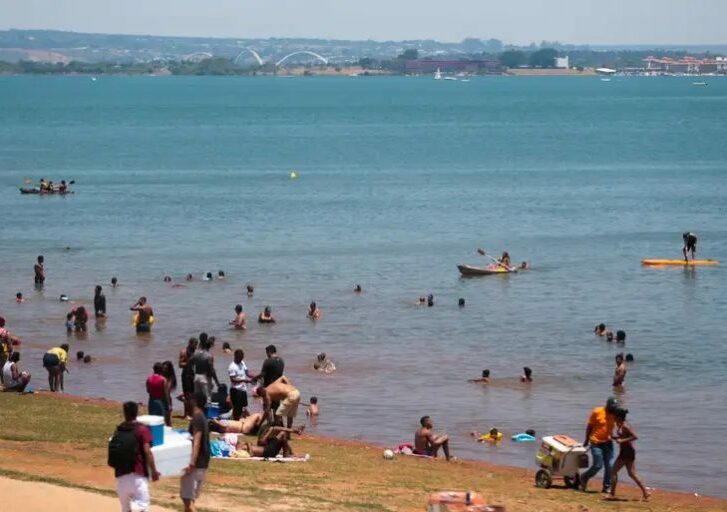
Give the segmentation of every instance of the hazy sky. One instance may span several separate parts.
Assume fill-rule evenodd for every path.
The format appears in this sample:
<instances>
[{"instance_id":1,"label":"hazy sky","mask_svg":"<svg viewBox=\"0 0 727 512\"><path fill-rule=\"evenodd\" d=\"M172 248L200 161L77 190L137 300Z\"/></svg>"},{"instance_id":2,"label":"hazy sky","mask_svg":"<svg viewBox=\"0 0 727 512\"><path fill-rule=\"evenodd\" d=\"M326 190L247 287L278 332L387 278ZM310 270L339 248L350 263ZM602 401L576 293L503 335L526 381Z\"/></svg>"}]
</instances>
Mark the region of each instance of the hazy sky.
<instances>
[{"instance_id":1,"label":"hazy sky","mask_svg":"<svg viewBox=\"0 0 727 512\"><path fill-rule=\"evenodd\" d=\"M727 0L360 0L0 0L0 28L45 28L91 32L230 37L314 37L352 39L409 39L430 38L445 41L458 41L465 37L497 38L510 43L525 43L553 40L570 43L621 44L652 43L656 44L727 43Z\"/></svg>"}]
</instances>

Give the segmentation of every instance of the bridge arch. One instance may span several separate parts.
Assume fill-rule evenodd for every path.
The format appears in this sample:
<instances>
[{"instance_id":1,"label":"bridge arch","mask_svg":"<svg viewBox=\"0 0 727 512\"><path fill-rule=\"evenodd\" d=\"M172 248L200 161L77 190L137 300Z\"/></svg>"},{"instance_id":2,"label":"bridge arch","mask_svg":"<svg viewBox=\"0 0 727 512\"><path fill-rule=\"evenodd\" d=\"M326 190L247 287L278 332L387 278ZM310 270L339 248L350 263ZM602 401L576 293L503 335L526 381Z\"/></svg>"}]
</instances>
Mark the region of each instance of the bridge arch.
<instances>
[{"instance_id":1,"label":"bridge arch","mask_svg":"<svg viewBox=\"0 0 727 512\"><path fill-rule=\"evenodd\" d=\"M326 65L328 64L328 59L314 52L310 51L303 50L301 51L297 51L289 54L285 56L277 62L276 62L275 66L278 67L282 65L285 61L294 56L303 54L312 56Z\"/></svg>"},{"instance_id":2,"label":"bridge arch","mask_svg":"<svg viewBox=\"0 0 727 512\"><path fill-rule=\"evenodd\" d=\"M202 60L211 58L214 56L210 53L206 52L196 52L185 56L183 59L185 61L199 62Z\"/></svg>"},{"instance_id":3,"label":"bridge arch","mask_svg":"<svg viewBox=\"0 0 727 512\"><path fill-rule=\"evenodd\" d=\"M264 61L258 53L253 49L248 47L244 47L236 57L233 61L234 64L238 64L240 57L249 52L256 60L259 66L264 66Z\"/></svg>"}]
</instances>

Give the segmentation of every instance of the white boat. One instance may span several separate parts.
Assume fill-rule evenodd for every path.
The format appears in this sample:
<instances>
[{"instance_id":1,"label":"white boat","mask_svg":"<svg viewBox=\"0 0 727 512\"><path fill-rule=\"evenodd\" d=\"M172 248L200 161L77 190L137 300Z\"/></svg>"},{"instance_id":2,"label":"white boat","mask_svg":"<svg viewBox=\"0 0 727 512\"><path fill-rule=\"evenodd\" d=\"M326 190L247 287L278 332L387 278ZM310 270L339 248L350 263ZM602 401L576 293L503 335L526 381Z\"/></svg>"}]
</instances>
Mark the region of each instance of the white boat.
<instances>
[{"instance_id":1,"label":"white boat","mask_svg":"<svg viewBox=\"0 0 727 512\"><path fill-rule=\"evenodd\" d=\"M434 79L436 80L440 80L442 79L442 75L440 70L438 67L434 75Z\"/></svg>"},{"instance_id":2,"label":"white boat","mask_svg":"<svg viewBox=\"0 0 727 512\"><path fill-rule=\"evenodd\" d=\"M695 86L707 86L708 84L709 83L702 81L698 81L700 82L692 82L692 85Z\"/></svg>"},{"instance_id":3,"label":"white boat","mask_svg":"<svg viewBox=\"0 0 727 512\"><path fill-rule=\"evenodd\" d=\"M459 80L455 77L450 76L446 76L445 75L444 80L452 81L456 81Z\"/></svg>"},{"instance_id":4,"label":"white boat","mask_svg":"<svg viewBox=\"0 0 727 512\"><path fill-rule=\"evenodd\" d=\"M611 82L611 79L609 78L601 78L600 81L605 82Z\"/></svg>"}]
</instances>

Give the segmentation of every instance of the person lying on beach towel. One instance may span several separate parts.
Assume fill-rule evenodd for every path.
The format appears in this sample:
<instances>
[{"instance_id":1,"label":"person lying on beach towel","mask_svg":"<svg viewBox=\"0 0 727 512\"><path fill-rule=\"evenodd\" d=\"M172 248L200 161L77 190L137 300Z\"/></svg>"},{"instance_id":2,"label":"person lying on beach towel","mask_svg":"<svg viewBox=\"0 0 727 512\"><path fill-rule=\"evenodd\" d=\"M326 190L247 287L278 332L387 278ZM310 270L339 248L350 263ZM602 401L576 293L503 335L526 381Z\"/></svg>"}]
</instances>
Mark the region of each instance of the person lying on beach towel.
<instances>
[{"instance_id":1,"label":"person lying on beach towel","mask_svg":"<svg viewBox=\"0 0 727 512\"><path fill-rule=\"evenodd\" d=\"M239 421L231 420L222 420L214 419L210 421L210 431L217 432L223 434L229 433L251 435L257 435L261 426L264 421L264 417L262 413L255 413Z\"/></svg>"},{"instance_id":2,"label":"person lying on beach towel","mask_svg":"<svg viewBox=\"0 0 727 512\"><path fill-rule=\"evenodd\" d=\"M283 457L293 457L293 452L289 442L290 434L302 435L305 427L302 425L295 429L287 428L280 426L271 426L267 423L261 430L258 436L257 447L248 442L238 446L238 449L242 448L249 453L251 457L275 458L282 450Z\"/></svg>"}]
</instances>

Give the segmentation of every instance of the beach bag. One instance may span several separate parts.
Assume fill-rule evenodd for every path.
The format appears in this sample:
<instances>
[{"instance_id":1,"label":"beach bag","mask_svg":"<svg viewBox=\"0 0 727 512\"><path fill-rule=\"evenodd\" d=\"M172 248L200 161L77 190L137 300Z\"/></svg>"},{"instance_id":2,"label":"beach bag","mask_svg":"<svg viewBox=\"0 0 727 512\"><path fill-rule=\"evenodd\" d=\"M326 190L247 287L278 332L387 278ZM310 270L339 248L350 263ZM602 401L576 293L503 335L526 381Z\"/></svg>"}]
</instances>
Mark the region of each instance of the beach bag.
<instances>
[{"instance_id":1,"label":"beach bag","mask_svg":"<svg viewBox=\"0 0 727 512\"><path fill-rule=\"evenodd\" d=\"M138 444L135 432L137 426L126 424L120 424L109 441L108 448L108 465L112 467L119 473L124 474L133 473L135 469L138 449Z\"/></svg>"}]
</instances>

